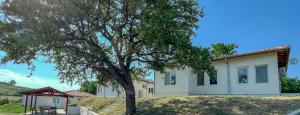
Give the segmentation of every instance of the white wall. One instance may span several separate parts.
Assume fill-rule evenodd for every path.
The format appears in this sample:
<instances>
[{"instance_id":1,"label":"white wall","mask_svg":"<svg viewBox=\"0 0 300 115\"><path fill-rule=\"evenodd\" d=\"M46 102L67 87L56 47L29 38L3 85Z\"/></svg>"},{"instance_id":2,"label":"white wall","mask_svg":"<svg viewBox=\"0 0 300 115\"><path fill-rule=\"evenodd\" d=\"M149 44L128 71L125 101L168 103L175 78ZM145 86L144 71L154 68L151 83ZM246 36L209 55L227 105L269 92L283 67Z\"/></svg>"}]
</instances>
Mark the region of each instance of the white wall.
<instances>
[{"instance_id":1,"label":"white wall","mask_svg":"<svg viewBox=\"0 0 300 115\"><path fill-rule=\"evenodd\" d=\"M80 107L80 115L100 115L96 113L91 111L86 108L82 107Z\"/></svg>"},{"instance_id":2,"label":"white wall","mask_svg":"<svg viewBox=\"0 0 300 115\"><path fill-rule=\"evenodd\" d=\"M109 85L105 87L98 84L97 87L97 97L125 97L125 93L124 89L120 86L119 87L119 91L120 93L117 92L117 90L113 89L112 85ZM153 95L154 94L150 94L148 91L149 88L153 88L153 83L149 83L144 81L140 81L134 80L133 83L135 89L135 93L137 97L141 96L142 97L149 97Z\"/></svg>"},{"instance_id":3,"label":"white wall","mask_svg":"<svg viewBox=\"0 0 300 115\"><path fill-rule=\"evenodd\" d=\"M205 72L204 81L204 85L202 86L197 86L197 75L194 73L192 73L192 76L188 79L190 79L190 83L185 85L189 85L190 88L189 93L190 95L199 94L226 94L227 92L227 72L225 63L218 63L220 64L215 64L215 66L214 66L217 71L217 84L210 84L210 80L208 75Z\"/></svg>"},{"instance_id":4,"label":"white wall","mask_svg":"<svg viewBox=\"0 0 300 115\"><path fill-rule=\"evenodd\" d=\"M155 76L154 74L155 80L155 95L160 96L181 96L188 95L188 88L189 86L187 85L189 81L188 78L191 73L191 69L185 68L187 69L180 70L182 69L173 68L175 69L169 69L167 68L163 71L166 72L175 71L176 75L176 84L174 85L165 85L164 82L165 73L162 73L158 71L155 71Z\"/></svg>"},{"instance_id":5,"label":"white wall","mask_svg":"<svg viewBox=\"0 0 300 115\"><path fill-rule=\"evenodd\" d=\"M67 115L80 115L80 107L74 106L68 106L68 108Z\"/></svg>"},{"instance_id":6,"label":"white wall","mask_svg":"<svg viewBox=\"0 0 300 115\"><path fill-rule=\"evenodd\" d=\"M277 58L277 54L275 53L269 53L264 55L258 56L254 56L236 59L230 62L230 70L231 76L230 76L232 94L265 94L269 95L270 94L275 95L279 95L280 93L280 85L278 67ZM264 65L266 64L268 68L268 82L266 83L256 83L256 75L255 66L260 65ZM242 84L238 83L238 70L237 68L243 66L247 66L248 68L248 83L244 84Z\"/></svg>"},{"instance_id":7,"label":"white wall","mask_svg":"<svg viewBox=\"0 0 300 115\"><path fill-rule=\"evenodd\" d=\"M111 97L124 96L125 92L124 94L124 91L122 87L119 87L119 89L120 93L118 94L117 90L113 90L113 86L111 85L109 85L105 87L106 86L102 86L98 84L97 85L97 92L96 96L99 97Z\"/></svg>"},{"instance_id":8,"label":"white wall","mask_svg":"<svg viewBox=\"0 0 300 115\"><path fill-rule=\"evenodd\" d=\"M59 100L58 101L55 105L53 102L53 96L38 96L37 98L36 105L39 106L56 106L58 108L64 108L66 103L66 98L62 97L58 97ZM28 96L28 100L27 103L28 109L29 109L31 101L31 96ZM25 105L26 97L27 96L23 95L22 100L22 104ZM35 101L35 96L33 96L32 105L33 108Z\"/></svg>"},{"instance_id":9,"label":"white wall","mask_svg":"<svg viewBox=\"0 0 300 115\"><path fill-rule=\"evenodd\" d=\"M229 94L229 85L230 87L230 94L235 94L258 95L280 95L280 83L279 78L277 57L277 53L273 52L275 53L270 53L258 55L248 56L237 58L230 59L229 62L230 85L226 82L228 81L227 68L225 61L215 61L212 63L217 70L217 84L210 85L209 76L205 73L204 82L204 86L197 86L197 75L189 68L182 70L174 69L172 70L168 69L164 72L176 71L176 85L170 85L164 86L164 74L157 71L155 71L155 95L160 96L173 96L184 95L207 94ZM256 78L255 65L264 65L267 64L268 66L268 83L256 83ZM242 67L247 65L248 69L248 83L244 84L238 83L238 67Z\"/></svg>"}]
</instances>

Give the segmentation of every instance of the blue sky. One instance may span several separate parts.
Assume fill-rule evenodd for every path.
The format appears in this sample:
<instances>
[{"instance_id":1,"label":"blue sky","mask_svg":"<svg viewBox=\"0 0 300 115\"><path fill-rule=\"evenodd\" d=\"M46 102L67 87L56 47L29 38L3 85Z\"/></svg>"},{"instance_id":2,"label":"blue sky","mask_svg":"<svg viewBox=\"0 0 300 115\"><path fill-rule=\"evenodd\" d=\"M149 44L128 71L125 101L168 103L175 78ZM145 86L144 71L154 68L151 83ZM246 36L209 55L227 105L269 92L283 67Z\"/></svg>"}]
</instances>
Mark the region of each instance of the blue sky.
<instances>
[{"instance_id":1,"label":"blue sky","mask_svg":"<svg viewBox=\"0 0 300 115\"><path fill-rule=\"evenodd\" d=\"M283 45L288 45L292 47L290 58L300 58L300 22L299 24L300 16L300 6L299 8L300 1L294 0L200 0L200 3L204 8L206 16L199 22L200 29L196 30L197 35L193 40L193 44L208 47L213 43L223 42L226 43L237 43L240 47L236 50L240 53ZM17 85L32 87L36 87L51 86L63 90L77 89L80 86L76 85L70 86L66 84L60 84L57 75L57 73L54 69L54 64L44 64L41 59L36 62L36 70L31 78L26 77L29 73L29 71L25 65L16 65L11 63L4 65L0 65L0 81L8 81L12 79L17 80ZM295 65L289 65L288 75L292 77L296 76L300 77L300 64ZM153 79L153 74L148 78Z\"/></svg>"}]
</instances>

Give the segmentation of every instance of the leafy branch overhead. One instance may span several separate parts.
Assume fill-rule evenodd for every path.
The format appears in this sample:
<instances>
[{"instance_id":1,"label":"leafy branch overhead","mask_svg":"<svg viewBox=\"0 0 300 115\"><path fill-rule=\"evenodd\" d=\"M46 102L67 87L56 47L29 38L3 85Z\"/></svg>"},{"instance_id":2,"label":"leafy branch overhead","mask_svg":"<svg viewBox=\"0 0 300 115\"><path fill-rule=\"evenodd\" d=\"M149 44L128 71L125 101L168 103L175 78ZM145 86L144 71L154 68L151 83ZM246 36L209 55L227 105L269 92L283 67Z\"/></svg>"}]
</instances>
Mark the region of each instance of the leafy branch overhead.
<instances>
[{"instance_id":1,"label":"leafy branch overhead","mask_svg":"<svg viewBox=\"0 0 300 115\"><path fill-rule=\"evenodd\" d=\"M89 74L102 75L110 75L112 70L116 70L121 73L132 69L132 63L145 63L150 64L152 68L159 69L160 66L169 65L179 61L192 65L182 58L187 58L187 52L193 52L197 49L206 52L200 48L191 47L190 37L194 34L192 28L195 27L199 17L203 16L202 10L198 10L196 1L177 2L163 1L132 1L124 2L102 1L100 2L95 0L87 1L76 1L67 0L63 1L49 0L42 2L39 0L17 0L3 3L1 9L7 17L1 22L3 26L1 29L6 31L1 38L1 50L5 51L6 55L2 61L4 63L12 60L16 63L25 63L31 65L33 60L40 56L45 56L49 58L48 61L56 63L63 81L71 81L75 78L83 78Z\"/></svg>"},{"instance_id":2,"label":"leafy branch overhead","mask_svg":"<svg viewBox=\"0 0 300 115\"><path fill-rule=\"evenodd\" d=\"M32 62L40 56L46 57L48 62L55 63L61 80L65 82L82 82L90 77L94 78L97 77L100 81L105 83L113 80L119 84L125 89L127 103L127 114L131 114L135 112L135 94L131 76L137 68L146 68L161 69L166 66L175 66L188 65L193 67L197 71L203 71L209 68L210 58L208 49L192 46L191 39L194 34L194 29L198 28L196 24L203 15L197 0L180 0L176 1L170 0L120 0L116 1L106 0L9 0L1 2L1 12L5 15L5 19L0 21L0 50L4 51L6 55L0 62L5 63L12 61L18 64L25 64L32 65ZM196 63L200 65L192 64Z\"/></svg>"}]
</instances>

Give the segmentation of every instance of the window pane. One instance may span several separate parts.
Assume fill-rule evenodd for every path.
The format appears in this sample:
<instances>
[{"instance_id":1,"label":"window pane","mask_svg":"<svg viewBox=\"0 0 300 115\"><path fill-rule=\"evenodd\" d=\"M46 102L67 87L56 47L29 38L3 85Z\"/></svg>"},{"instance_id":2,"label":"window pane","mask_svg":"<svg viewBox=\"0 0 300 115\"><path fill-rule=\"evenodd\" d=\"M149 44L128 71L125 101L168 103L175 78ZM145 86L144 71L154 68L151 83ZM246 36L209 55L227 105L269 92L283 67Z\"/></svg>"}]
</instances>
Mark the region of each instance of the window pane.
<instances>
[{"instance_id":1,"label":"window pane","mask_svg":"<svg viewBox=\"0 0 300 115\"><path fill-rule=\"evenodd\" d=\"M268 82L268 81L267 66L256 66L256 81L257 83L261 83Z\"/></svg>"},{"instance_id":2,"label":"window pane","mask_svg":"<svg viewBox=\"0 0 300 115\"><path fill-rule=\"evenodd\" d=\"M176 83L176 76L175 72L171 72L171 85L175 85Z\"/></svg>"},{"instance_id":3,"label":"window pane","mask_svg":"<svg viewBox=\"0 0 300 115\"><path fill-rule=\"evenodd\" d=\"M247 83L248 81L248 68L244 67L245 68L238 68L238 75L239 83Z\"/></svg>"},{"instance_id":4,"label":"window pane","mask_svg":"<svg viewBox=\"0 0 300 115\"><path fill-rule=\"evenodd\" d=\"M210 76L210 84L217 84L217 71L216 70L212 73L214 74Z\"/></svg>"},{"instance_id":5,"label":"window pane","mask_svg":"<svg viewBox=\"0 0 300 115\"><path fill-rule=\"evenodd\" d=\"M200 85L204 85L204 73L199 73L201 74L197 74L197 85L199 86Z\"/></svg>"},{"instance_id":6,"label":"window pane","mask_svg":"<svg viewBox=\"0 0 300 115\"><path fill-rule=\"evenodd\" d=\"M169 85L170 83L170 73L169 72L165 74L165 85Z\"/></svg>"}]
</instances>

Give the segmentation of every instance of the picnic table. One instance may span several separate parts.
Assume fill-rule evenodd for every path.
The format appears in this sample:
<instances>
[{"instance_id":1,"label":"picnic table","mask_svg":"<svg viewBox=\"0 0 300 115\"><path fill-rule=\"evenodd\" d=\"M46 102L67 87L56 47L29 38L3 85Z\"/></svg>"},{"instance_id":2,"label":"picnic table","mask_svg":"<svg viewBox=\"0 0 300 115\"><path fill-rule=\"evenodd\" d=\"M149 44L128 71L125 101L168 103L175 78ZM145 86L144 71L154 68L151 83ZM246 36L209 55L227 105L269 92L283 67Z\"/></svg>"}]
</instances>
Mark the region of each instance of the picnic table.
<instances>
[{"instance_id":1,"label":"picnic table","mask_svg":"<svg viewBox=\"0 0 300 115\"><path fill-rule=\"evenodd\" d=\"M40 106L40 110L41 114L42 114L47 111L48 114L56 114L56 109L58 108L51 106Z\"/></svg>"}]
</instances>

